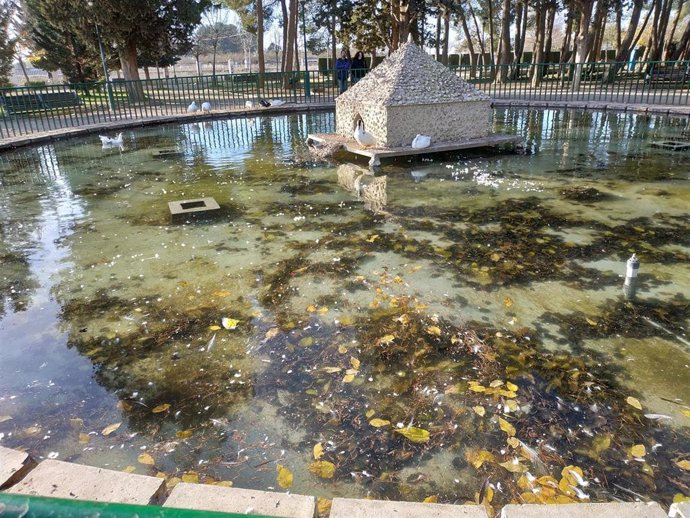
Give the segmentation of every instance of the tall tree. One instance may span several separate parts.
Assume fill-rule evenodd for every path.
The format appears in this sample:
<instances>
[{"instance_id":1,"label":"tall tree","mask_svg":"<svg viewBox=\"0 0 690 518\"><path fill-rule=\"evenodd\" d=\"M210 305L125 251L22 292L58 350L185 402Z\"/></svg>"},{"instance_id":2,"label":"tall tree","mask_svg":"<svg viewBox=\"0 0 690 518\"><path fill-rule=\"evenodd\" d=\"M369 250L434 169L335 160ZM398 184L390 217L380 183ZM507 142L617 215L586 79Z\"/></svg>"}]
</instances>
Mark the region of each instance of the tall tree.
<instances>
[{"instance_id":1,"label":"tall tree","mask_svg":"<svg viewBox=\"0 0 690 518\"><path fill-rule=\"evenodd\" d=\"M0 86L9 86L10 82L10 78L16 46L16 39L9 36L9 29L14 10L12 5L4 1L0 3Z\"/></svg>"}]
</instances>

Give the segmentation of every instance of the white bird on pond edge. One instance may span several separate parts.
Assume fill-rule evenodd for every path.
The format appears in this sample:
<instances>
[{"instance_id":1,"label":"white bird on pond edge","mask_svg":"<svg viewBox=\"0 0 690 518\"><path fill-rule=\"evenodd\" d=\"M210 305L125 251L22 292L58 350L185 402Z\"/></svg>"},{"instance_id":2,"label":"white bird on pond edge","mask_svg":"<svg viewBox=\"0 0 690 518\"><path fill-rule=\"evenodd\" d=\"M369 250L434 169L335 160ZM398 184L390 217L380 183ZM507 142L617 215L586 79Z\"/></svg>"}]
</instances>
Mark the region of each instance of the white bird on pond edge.
<instances>
[{"instance_id":1,"label":"white bird on pond edge","mask_svg":"<svg viewBox=\"0 0 690 518\"><path fill-rule=\"evenodd\" d=\"M431 144L431 137L425 135L417 134L413 140L411 146L415 149L421 149L429 147Z\"/></svg>"},{"instance_id":2,"label":"white bird on pond edge","mask_svg":"<svg viewBox=\"0 0 690 518\"><path fill-rule=\"evenodd\" d=\"M101 140L103 147L121 147L123 144L123 134L121 131L117 136L113 138L107 136L99 135L99 139Z\"/></svg>"},{"instance_id":3,"label":"white bird on pond edge","mask_svg":"<svg viewBox=\"0 0 690 518\"><path fill-rule=\"evenodd\" d=\"M254 107L254 105L253 101L249 100L245 102L245 108L246 108L250 109Z\"/></svg>"},{"instance_id":4,"label":"white bird on pond edge","mask_svg":"<svg viewBox=\"0 0 690 518\"><path fill-rule=\"evenodd\" d=\"M364 124L361 118L357 123L357 127L354 132L353 135L354 138L361 146L366 147L372 146L376 144L376 141L373 135L365 131Z\"/></svg>"},{"instance_id":5,"label":"white bird on pond edge","mask_svg":"<svg viewBox=\"0 0 690 518\"><path fill-rule=\"evenodd\" d=\"M198 107L195 102L196 101L192 101L192 102L187 108L187 112L190 113L195 113L198 111Z\"/></svg>"},{"instance_id":6,"label":"white bird on pond edge","mask_svg":"<svg viewBox=\"0 0 690 518\"><path fill-rule=\"evenodd\" d=\"M203 113L210 113L212 107L210 102L203 102L201 106L201 109Z\"/></svg>"}]
</instances>

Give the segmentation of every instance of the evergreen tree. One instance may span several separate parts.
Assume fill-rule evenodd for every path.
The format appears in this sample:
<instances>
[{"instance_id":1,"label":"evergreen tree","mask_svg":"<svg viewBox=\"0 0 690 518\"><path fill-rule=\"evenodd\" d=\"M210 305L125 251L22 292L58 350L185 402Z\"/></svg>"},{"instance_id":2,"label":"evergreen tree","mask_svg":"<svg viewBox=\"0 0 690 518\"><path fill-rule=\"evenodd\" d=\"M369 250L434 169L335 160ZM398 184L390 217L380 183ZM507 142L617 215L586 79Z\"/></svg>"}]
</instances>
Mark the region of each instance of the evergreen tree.
<instances>
[{"instance_id":1,"label":"evergreen tree","mask_svg":"<svg viewBox=\"0 0 690 518\"><path fill-rule=\"evenodd\" d=\"M12 7L3 1L0 5L0 86L8 86L13 63L13 59L15 54L16 40L9 35L9 28L13 12Z\"/></svg>"}]
</instances>

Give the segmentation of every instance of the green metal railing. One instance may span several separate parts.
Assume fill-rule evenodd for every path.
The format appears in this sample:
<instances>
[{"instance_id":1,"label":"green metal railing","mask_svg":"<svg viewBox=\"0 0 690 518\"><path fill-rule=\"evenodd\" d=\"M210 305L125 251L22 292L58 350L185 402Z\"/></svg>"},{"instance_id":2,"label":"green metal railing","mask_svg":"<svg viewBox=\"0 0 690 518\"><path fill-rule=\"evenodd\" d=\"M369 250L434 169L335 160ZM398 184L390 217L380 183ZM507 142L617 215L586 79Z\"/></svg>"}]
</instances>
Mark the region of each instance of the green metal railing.
<instances>
[{"instance_id":1,"label":"green metal railing","mask_svg":"<svg viewBox=\"0 0 690 518\"><path fill-rule=\"evenodd\" d=\"M114 80L107 85L102 82L10 88L0 89L0 140L52 130L118 121L143 119L184 114L192 100L199 106L207 100L216 111L243 109L248 100L258 106L258 99L277 99L300 104L332 102L339 93L334 70L318 70L308 72L244 74L167 78L136 81ZM451 68L456 74L486 92L494 99L537 101L599 101L672 105L690 105L690 61L664 62L656 61L629 63L616 62L519 64L505 65L462 65Z\"/></svg>"},{"instance_id":2,"label":"green metal railing","mask_svg":"<svg viewBox=\"0 0 690 518\"><path fill-rule=\"evenodd\" d=\"M246 518L246 514L240 514L151 506L115 503L95 502L0 493L0 517L5 518L128 518L136 517L147 518ZM251 515L260 518L275 518L266 516Z\"/></svg>"}]
</instances>

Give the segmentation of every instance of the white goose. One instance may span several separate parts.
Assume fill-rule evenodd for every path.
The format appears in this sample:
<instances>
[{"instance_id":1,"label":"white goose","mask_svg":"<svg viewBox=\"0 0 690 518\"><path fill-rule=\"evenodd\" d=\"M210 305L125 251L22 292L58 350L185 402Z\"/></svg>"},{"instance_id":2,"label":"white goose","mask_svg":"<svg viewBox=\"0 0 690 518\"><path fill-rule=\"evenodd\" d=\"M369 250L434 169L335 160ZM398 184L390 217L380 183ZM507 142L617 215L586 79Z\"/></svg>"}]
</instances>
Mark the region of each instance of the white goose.
<instances>
[{"instance_id":1,"label":"white goose","mask_svg":"<svg viewBox=\"0 0 690 518\"><path fill-rule=\"evenodd\" d=\"M369 147L375 145L376 141L373 135L365 131L364 126L363 120L360 119L357 123L357 127L354 132L353 136L356 141L363 147Z\"/></svg>"},{"instance_id":2,"label":"white goose","mask_svg":"<svg viewBox=\"0 0 690 518\"><path fill-rule=\"evenodd\" d=\"M210 113L212 107L210 102L206 101L208 102L203 102L201 106L201 109L203 113Z\"/></svg>"},{"instance_id":3,"label":"white goose","mask_svg":"<svg viewBox=\"0 0 690 518\"><path fill-rule=\"evenodd\" d=\"M194 100L192 102L187 108L187 112L190 113L196 113L198 110L199 109Z\"/></svg>"},{"instance_id":4,"label":"white goose","mask_svg":"<svg viewBox=\"0 0 690 518\"><path fill-rule=\"evenodd\" d=\"M117 136L113 138L107 136L99 135L99 139L100 139L103 147L121 147L123 144L123 134L121 131Z\"/></svg>"},{"instance_id":5,"label":"white goose","mask_svg":"<svg viewBox=\"0 0 690 518\"><path fill-rule=\"evenodd\" d=\"M414 138L412 142L411 147L415 149L421 149L429 147L431 144L431 137L425 135L417 134L415 138Z\"/></svg>"}]
</instances>

